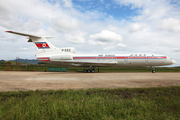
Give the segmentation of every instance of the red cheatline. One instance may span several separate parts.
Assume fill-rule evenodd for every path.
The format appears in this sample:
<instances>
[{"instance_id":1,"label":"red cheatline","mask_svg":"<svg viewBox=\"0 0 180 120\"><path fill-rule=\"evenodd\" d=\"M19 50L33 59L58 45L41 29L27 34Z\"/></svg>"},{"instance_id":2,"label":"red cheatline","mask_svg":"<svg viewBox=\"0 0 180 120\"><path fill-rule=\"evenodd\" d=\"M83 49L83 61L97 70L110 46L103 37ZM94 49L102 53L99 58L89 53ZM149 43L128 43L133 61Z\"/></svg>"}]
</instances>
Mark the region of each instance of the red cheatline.
<instances>
[{"instance_id":1,"label":"red cheatline","mask_svg":"<svg viewBox=\"0 0 180 120\"><path fill-rule=\"evenodd\" d=\"M40 60L43 61L51 61L49 60Z\"/></svg>"},{"instance_id":2,"label":"red cheatline","mask_svg":"<svg viewBox=\"0 0 180 120\"><path fill-rule=\"evenodd\" d=\"M39 57L41 58L36 58L39 59L49 59L49 57Z\"/></svg>"},{"instance_id":3,"label":"red cheatline","mask_svg":"<svg viewBox=\"0 0 180 120\"><path fill-rule=\"evenodd\" d=\"M129 59L155 59L166 58L166 56L161 56L163 57L73 57L73 59L126 59L124 58Z\"/></svg>"}]
</instances>

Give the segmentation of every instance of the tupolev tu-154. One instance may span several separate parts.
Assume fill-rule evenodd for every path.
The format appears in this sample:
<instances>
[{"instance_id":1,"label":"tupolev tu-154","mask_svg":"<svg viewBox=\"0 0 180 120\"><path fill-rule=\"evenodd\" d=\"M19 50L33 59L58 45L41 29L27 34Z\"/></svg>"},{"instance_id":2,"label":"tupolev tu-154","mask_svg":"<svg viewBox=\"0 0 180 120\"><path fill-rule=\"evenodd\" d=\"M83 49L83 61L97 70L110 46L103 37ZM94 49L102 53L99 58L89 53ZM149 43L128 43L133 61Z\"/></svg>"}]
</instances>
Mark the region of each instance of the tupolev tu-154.
<instances>
[{"instance_id":1,"label":"tupolev tu-154","mask_svg":"<svg viewBox=\"0 0 180 120\"><path fill-rule=\"evenodd\" d=\"M33 42L38 50L38 54L36 55L37 61L45 62L51 64L67 66L74 66L91 67L88 69L84 69L83 71L84 73L89 72L95 72L95 67L105 66L118 67L123 67L130 66L134 67L139 66L149 66L153 68L151 73L155 73L155 66L165 66L175 64L175 61L167 56L163 55L151 54L75 54L75 48L73 47L58 48L52 45L47 39L52 37L42 37L34 35L32 35L16 32L10 31L6 31L6 32L15 34L25 36L28 38L28 42Z\"/></svg>"}]
</instances>

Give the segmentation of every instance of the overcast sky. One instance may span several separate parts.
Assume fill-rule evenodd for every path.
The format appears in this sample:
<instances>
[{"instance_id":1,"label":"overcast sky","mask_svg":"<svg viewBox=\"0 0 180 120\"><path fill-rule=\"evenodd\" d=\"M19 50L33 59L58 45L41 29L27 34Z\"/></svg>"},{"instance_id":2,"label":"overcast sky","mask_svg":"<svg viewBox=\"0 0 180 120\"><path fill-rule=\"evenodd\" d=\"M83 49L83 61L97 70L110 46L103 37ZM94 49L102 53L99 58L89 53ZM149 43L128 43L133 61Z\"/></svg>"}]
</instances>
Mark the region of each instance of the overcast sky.
<instances>
[{"instance_id":1,"label":"overcast sky","mask_svg":"<svg viewBox=\"0 0 180 120\"><path fill-rule=\"evenodd\" d=\"M37 54L36 48L32 43L28 43L26 37L11 34L4 32L9 30L19 32L42 36L52 36L55 38L47 39L57 47L76 47L76 54L87 54L85 53L100 54L107 53L120 54L145 53L166 55L176 60L175 66L180 66L180 0L0 0L0 59L4 59L7 60L16 58L16 56L26 59L35 59L35 54Z\"/></svg>"}]
</instances>

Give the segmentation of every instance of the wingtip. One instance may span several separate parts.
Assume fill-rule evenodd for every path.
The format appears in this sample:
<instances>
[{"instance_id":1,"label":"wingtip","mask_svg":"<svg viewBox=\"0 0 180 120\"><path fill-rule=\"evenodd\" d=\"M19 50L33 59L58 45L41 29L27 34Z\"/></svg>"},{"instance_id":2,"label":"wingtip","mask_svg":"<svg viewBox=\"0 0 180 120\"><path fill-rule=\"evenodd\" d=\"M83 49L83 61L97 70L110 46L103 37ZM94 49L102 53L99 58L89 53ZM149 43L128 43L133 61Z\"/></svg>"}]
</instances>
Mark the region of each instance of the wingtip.
<instances>
[{"instance_id":1,"label":"wingtip","mask_svg":"<svg viewBox=\"0 0 180 120\"><path fill-rule=\"evenodd\" d=\"M13 32L11 31L4 31L7 32Z\"/></svg>"}]
</instances>

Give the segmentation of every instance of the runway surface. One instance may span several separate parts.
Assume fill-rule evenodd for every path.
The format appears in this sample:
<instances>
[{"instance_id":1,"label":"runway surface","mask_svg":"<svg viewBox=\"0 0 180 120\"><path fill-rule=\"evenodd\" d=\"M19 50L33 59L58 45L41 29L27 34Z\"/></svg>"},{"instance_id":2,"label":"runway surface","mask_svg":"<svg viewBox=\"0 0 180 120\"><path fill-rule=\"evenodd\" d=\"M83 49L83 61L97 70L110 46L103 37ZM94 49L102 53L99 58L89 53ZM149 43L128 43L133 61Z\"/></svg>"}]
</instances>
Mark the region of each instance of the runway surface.
<instances>
[{"instance_id":1,"label":"runway surface","mask_svg":"<svg viewBox=\"0 0 180 120\"><path fill-rule=\"evenodd\" d=\"M124 87L128 88L141 87L154 87L165 86L180 85L180 73L165 73L167 72L161 73L149 73L145 72L137 73L138 72L130 73L131 72L126 73L122 72L116 73L88 73L66 72L29 72L9 71L0 71L0 91L13 91L24 90L22 91L31 90L37 90L35 89L43 90L47 90L54 89L52 90L65 89L78 89L99 88L119 88Z\"/></svg>"}]
</instances>

